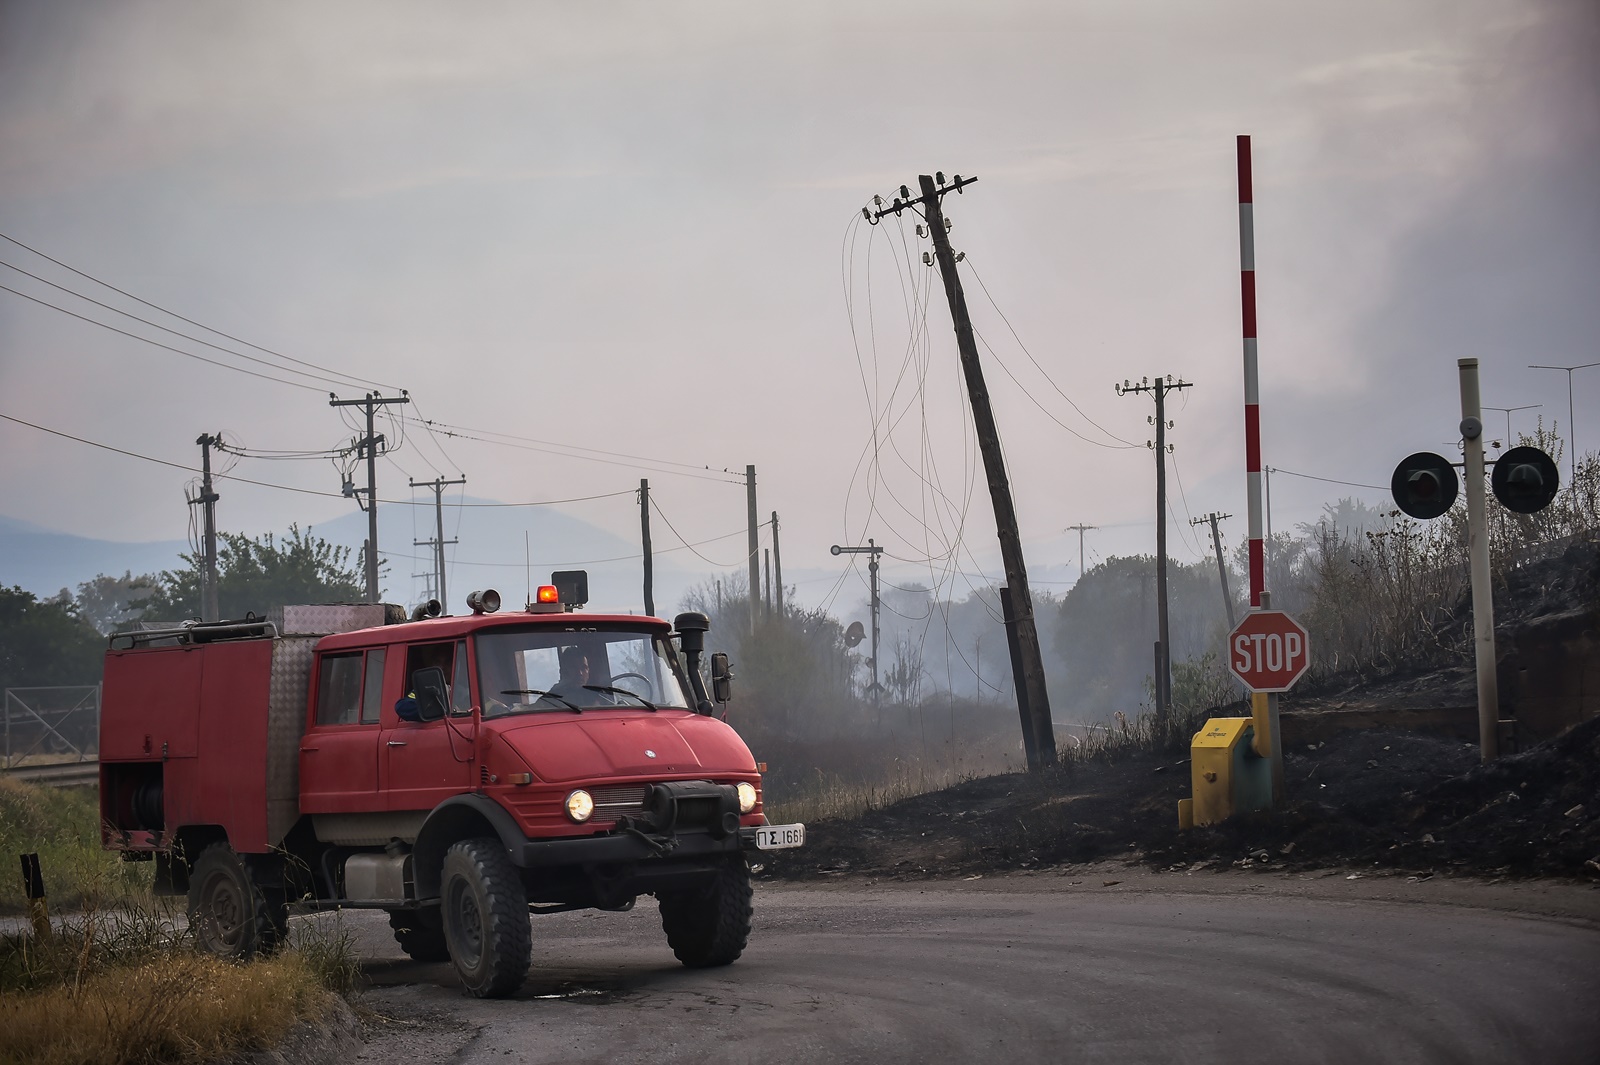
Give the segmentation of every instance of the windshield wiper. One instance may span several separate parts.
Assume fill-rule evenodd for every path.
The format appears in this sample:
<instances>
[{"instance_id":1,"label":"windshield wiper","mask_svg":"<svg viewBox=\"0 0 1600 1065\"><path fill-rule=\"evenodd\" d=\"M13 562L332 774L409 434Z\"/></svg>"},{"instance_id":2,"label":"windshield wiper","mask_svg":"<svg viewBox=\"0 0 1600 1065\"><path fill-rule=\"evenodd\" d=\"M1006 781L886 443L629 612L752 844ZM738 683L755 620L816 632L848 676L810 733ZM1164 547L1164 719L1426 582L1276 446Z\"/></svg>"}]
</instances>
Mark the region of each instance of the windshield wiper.
<instances>
[{"instance_id":1,"label":"windshield wiper","mask_svg":"<svg viewBox=\"0 0 1600 1065\"><path fill-rule=\"evenodd\" d=\"M588 690L616 695L626 695L637 700L646 708L653 712L659 709L656 705L636 693L629 690L607 685L584 685L583 687Z\"/></svg>"},{"instance_id":2,"label":"windshield wiper","mask_svg":"<svg viewBox=\"0 0 1600 1065\"><path fill-rule=\"evenodd\" d=\"M563 697L547 690L529 689L508 689L501 691L501 694L531 694L557 701L576 713L582 713L582 708L574 704Z\"/></svg>"}]
</instances>

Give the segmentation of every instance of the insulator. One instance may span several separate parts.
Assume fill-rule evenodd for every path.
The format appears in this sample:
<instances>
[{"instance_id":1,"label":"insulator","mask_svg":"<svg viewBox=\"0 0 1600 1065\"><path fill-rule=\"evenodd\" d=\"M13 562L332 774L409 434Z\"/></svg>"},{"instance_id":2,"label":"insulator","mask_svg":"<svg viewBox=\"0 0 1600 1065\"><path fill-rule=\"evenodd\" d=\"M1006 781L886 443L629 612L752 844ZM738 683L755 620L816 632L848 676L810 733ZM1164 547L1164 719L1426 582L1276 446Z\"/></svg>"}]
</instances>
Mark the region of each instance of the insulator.
<instances>
[{"instance_id":1,"label":"insulator","mask_svg":"<svg viewBox=\"0 0 1600 1065\"><path fill-rule=\"evenodd\" d=\"M952 220L947 217L944 220L944 227L947 233L953 228Z\"/></svg>"},{"instance_id":2,"label":"insulator","mask_svg":"<svg viewBox=\"0 0 1600 1065\"><path fill-rule=\"evenodd\" d=\"M916 235L920 238L928 236L928 231L923 225L919 224L915 227Z\"/></svg>"},{"instance_id":3,"label":"insulator","mask_svg":"<svg viewBox=\"0 0 1600 1065\"><path fill-rule=\"evenodd\" d=\"M925 265L932 265L932 256L930 252L924 251L922 255L922 260Z\"/></svg>"},{"instance_id":4,"label":"insulator","mask_svg":"<svg viewBox=\"0 0 1600 1065\"><path fill-rule=\"evenodd\" d=\"M942 170L935 175L937 184L941 186L945 185L945 179Z\"/></svg>"},{"instance_id":5,"label":"insulator","mask_svg":"<svg viewBox=\"0 0 1600 1065\"><path fill-rule=\"evenodd\" d=\"M954 258L956 262L964 261L965 255L964 250L963 252L957 252Z\"/></svg>"},{"instance_id":6,"label":"insulator","mask_svg":"<svg viewBox=\"0 0 1600 1065\"><path fill-rule=\"evenodd\" d=\"M883 200L881 196L874 194L873 201L874 205L880 206L883 204Z\"/></svg>"}]
</instances>

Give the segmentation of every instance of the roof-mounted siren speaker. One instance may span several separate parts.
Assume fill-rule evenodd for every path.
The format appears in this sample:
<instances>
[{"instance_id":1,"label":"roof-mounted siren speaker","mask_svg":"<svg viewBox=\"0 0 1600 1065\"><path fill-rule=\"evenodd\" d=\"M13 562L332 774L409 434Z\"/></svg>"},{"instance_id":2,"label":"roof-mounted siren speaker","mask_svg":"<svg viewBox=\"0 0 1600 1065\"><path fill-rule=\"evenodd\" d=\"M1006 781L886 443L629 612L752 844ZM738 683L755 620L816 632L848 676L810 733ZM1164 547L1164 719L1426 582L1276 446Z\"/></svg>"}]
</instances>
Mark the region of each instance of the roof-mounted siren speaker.
<instances>
[{"instance_id":1,"label":"roof-mounted siren speaker","mask_svg":"<svg viewBox=\"0 0 1600 1065\"><path fill-rule=\"evenodd\" d=\"M1411 517L1425 520L1435 518L1445 513L1455 501L1459 491L1459 479L1452 465L1443 457L1433 453L1421 452L1410 455L1397 466L1391 480L1391 492L1398 508Z\"/></svg>"},{"instance_id":2,"label":"roof-mounted siren speaker","mask_svg":"<svg viewBox=\"0 0 1600 1065\"><path fill-rule=\"evenodd\" d=\"M1552 502L1559 488L1559 470L1552 458L1538 447L1519 446L1506 450L1496 461L1491 477L1491 487L1496 498L1508 509L1517 513L1530 514L1541 510Z\"/></svg>"},{"instance_id":3,"label":"roof-mounted siren speaker","mask_svg":"<svg viewBox=\"0 0 1600 1065\"><path fill-rule=\"evenodd\" d=\"M443 612L443 607L439 599L430 599L415 607L412 613L412 620L420 621L441 616Z\"/></svg>"},{"instance_id":4,"label":"roof-mounted siren speaker","mask_svg":"<svg viewBox=\"0 0 1600 1065\"><path fill-rule=\"evenodd\" d=\"M469 594L466 601L470 609L476 614L494 613L500 609L501 603L501 596L496 590L488 589L481 591L475 591Z\"/></svg>"},{"instance_id":5,"label":"roof-mounted siren speaker","mask_svg":"<svg viewBox=\"0 0 1600 1065\"><path fill-rule=\"evenodd\" d=\"M551 582L558 590L560 603L569 611L583 607L589 600L588 576L586 570L552 571Z\"/></svg>"}]
</instances>

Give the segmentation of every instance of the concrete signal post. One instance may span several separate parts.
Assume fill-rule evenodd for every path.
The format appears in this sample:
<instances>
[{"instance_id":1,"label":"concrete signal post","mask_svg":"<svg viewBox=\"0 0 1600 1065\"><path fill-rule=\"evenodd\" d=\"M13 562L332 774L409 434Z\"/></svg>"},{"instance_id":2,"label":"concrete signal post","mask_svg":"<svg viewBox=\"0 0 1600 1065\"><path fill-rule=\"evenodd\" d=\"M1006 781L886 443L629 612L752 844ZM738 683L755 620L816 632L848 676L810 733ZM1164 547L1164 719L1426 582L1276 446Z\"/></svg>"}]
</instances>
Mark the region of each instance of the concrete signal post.
<instances>
[{"instance_id":1,"label":"concrete signal post","mask_svg":"<svg viewBox=\"0 0 1600 1065\"><path fill-rule=\"evenodd\" d=\"M879 618L880 604L878 573L879 569L878 556L884 553L884 549L869 538L867 547L833 545L830 549L831 554L838 556L846 554L865 554L869 556L868 568L869 572L871 623L871 640L872 700L875 706L880 703L882 689L879 679L879 656L880 634Z\"/></svg>"}]
</instances>

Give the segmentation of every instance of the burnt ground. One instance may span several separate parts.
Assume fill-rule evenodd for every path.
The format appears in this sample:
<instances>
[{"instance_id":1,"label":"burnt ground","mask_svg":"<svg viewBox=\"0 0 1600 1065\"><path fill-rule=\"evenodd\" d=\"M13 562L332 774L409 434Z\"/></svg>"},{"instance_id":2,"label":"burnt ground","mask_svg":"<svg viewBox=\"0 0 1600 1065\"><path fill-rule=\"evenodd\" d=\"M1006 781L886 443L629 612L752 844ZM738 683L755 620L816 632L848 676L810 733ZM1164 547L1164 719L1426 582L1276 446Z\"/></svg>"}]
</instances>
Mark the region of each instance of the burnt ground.
<instances>
[{"instance_id":1,"label":"burnt ground","mask_svg":"<svg viewBox=\"0 0 1600 1065\"><path fill-rule=\"evenodd\" d=\"M851 818L808 824L806 847L764 856L761 877L805 879L856 874L888 879L945 877L1120 858L1158 868L1214 864L1273 869L1376 866L1426 875L1451 873L1581 878L1600 884L1600 719L1593 719L1552 741L1481 767L1475 744L1388 729L1344 732L1317 746L1292 749L1285 756L1286 801L1275 810L1236 816L1223 824L1179 831L1176 802L1191 793L1187 758L1146 754L1075 764L1051 772L981 778Z\"/></svg>"}]
</instances>

